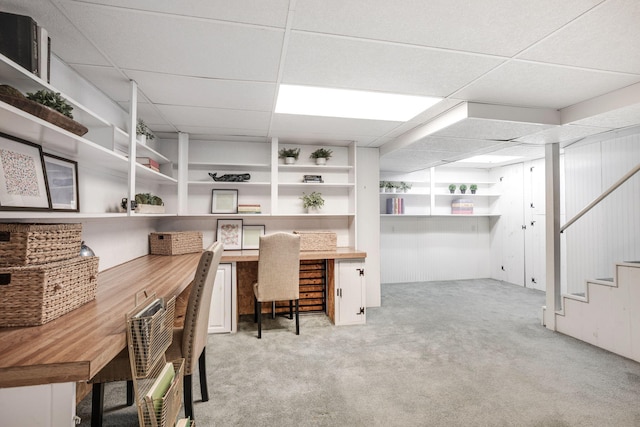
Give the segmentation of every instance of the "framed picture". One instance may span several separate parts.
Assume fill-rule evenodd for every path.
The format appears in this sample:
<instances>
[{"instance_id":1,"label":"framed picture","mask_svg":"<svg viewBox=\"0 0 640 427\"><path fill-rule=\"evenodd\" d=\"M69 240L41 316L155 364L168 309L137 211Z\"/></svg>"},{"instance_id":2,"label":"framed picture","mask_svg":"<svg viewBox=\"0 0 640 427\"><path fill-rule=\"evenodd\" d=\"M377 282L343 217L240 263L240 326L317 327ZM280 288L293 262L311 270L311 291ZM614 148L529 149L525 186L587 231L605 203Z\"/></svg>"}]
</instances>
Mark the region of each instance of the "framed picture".
<instances>
[{"instance_id":1,"label":"framed picture","mask_svg":"<svg viewBox=\"0 0 640 427\"><path fill-rule=\"evenodd\" d=\"M243 219L217 219L217 240L221 242L223 245L224 250L242 250L243 223Z\"/></svg>"},{"instance_id":2,"label":"framed picture","mask_svg":"<svg viewBox=\"0 0 640 427\"><path fill-rule=\"evenodd\" d=\"M57 210L79 212L79 203L78 180L77 162L69 160L56 156L50 154L44 153L43 157L51 200L52 209Z\"/></svg>"},{"instance_id":3,"label":"framed picture","mask_svg":"<svg viewBox=\"0 0 640 427\"><path fill-rule=\"evenodd\" d=\"M218 189L212 189L212 204L211 213L238 213L238 190Z\"/></svg>"},{"instance_id":4,"label":"framed picture","mask_svg":"<svg viewBox=\"0 0 640 427\"><path fill-rule=\"evenodd\" d=\"M259 237L265 235L265 225L243 225L242 244L242 249L259 249Z\"/></svg>"},{"instance_id":5,"label":"framed picture","mask_svg":"<svg viewBox=\"0 0 640 427\"><path fill-rule=\"evenodd\" d=\"M41 146L4 134L0 133L0 210L17 210L21 209L36 210L51 210L51 204L45 172Z\"/></svg>"}]
</instances>

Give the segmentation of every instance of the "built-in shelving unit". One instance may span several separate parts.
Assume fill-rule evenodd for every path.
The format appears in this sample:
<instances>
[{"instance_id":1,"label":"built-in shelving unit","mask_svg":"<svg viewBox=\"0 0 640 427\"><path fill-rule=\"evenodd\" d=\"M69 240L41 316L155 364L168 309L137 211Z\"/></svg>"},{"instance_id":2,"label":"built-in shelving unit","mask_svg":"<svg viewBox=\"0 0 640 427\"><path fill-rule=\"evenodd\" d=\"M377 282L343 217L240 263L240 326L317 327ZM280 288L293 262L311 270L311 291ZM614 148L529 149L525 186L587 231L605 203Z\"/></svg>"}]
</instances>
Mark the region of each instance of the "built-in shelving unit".
<instances>
[{"instance_id":1,"label":"built-in shelving unit","mask_svg":"<svg viewBox=\"0 0 640 427\"><path fill-rule=\"evenodd\" d=\"M135 163L133 180L137 192L151 192L159 185L176 185L178 180L162 172L170 170L170 160L153 148L140 143L136 144L136 157L151 157L161 165L161 172L154 171L128 158L129 146L131 138L128 132L109 122L87 107L76 101L68 94L60 93L73 108L74 119L90 129L85 135L79 136L6 103L0 101L0 132L41 145L44 152L78 162L79 173L80 213L52 212L4 211L0 213L0 218L96 218L123 217L116 209L122 197L127 197L131 164ZM56 88L16 64L4 56L0 54L0 80L25 94L43 89L59 92ZM109 188L103 193L109 195L109 199L96 196L96 186ZM144 216L131 212L131 216Z\"/></svg>"},{"instance_id":2,"label":"built-in shelving unit","mask_svg":"<svg viewBox=\"0 0 640 427\"><path fill-rule=\"evenodd\" d=\"M380 198L380 217L484 217L499 216L498 207L498 200L500 196L499 183L487 179L489 172L462 168L445 168L432 168L427 171L422 171L411 174L382 174L380 179L385 181L404 182L411 185L411 189L404 192L385 192L381 187ZM473 205L473 214L452 214L452 202L459 199L469 200ZM404 214L387 214L387 199L395 197L403 199L404 209ZM468 187L464 194L460 192L459 188L462 183L469 187L473 184L477 185L477 190L474 195ZM456 189L453 194L449 190L450 183L456 185Z\"/></svg>"}]
</instances>

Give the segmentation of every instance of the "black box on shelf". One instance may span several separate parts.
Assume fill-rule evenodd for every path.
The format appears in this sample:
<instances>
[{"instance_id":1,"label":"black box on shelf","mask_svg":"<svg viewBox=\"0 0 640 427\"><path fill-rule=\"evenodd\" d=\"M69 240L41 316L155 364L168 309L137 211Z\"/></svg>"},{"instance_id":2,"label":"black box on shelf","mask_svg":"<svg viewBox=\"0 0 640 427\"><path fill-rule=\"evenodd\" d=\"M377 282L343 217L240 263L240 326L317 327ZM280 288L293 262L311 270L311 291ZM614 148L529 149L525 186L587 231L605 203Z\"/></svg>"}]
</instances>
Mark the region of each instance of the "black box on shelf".
<instances>
[{"instance_id":1,"label":"black box on shelf","mask_svg":"<svg viewBox=\"0 0 640 427\"><path fill-rule=\"evenodd\" d=\"M38 25L31 17L3 12L0 12L0 52L10 59L34 74L39 75L38 62Z\"/></svg>"}]
</instances>

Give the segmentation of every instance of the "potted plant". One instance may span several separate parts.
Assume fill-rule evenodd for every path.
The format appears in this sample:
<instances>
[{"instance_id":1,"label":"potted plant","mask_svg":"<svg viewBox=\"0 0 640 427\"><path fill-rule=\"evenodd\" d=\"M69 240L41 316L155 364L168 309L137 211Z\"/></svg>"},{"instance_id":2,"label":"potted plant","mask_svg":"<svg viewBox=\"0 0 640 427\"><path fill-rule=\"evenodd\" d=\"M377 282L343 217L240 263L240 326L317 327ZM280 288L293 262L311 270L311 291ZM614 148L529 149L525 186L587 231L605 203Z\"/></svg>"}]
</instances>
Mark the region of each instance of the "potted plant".
<instances>
[{"instance_id":1,"label":"potted plant","mask_svg":"<svg viewBox=\"0 0 640 427\"><path fill-rule=\"evenodd\" d=\"M26 98L39 103L55 110L69 118L73 120L73 116L71 112L73 109L59 93L43 89L33 93L27 93Z\"/></svg>"},{"instance_id":2,"label":"potted plant","mask_svg":"<svg viewBox=\"0 0 640 427\"><path fill-rule=\"evenodd\" d=\"M136 127L136 133L140 138L140 142L144 145L145 145L147 140L152 141L155 137L155 136L151 131L144 121L142 119L138 119L138 121Z\"/></svg>"},{"instance_id":3,"label":"potted plant","mask_svg":"<svg viewBox=\"0 0 640 427\"><path fill-rule=\"evenodd\" d=\"M459 187L461 194L465 194L467 189L467 185L465 184L461 184Z\"/></svg>"},{"instance_id":4,"label":"potted plant","mask_svg":"<svg viewBox=\"0 0 640 427\"><path fill-rule=\"evenodd\" d=\"M285 160L285 164L294 164L298 158L300 153L300 148L281 148L279 151L279 158L281 158Z\"/></svg>"},{"instance_id":5,"label":"potted plant","mask_svg":"<svg viewBox=\"0 0 640 427\"><path fill-rule=\"evenodd\" d=\"M455 184L450 184L448 188L451 194L453 194L455 191L457 187Z\"/></svg>"},{"instance_id":6,"label":"potted plant","mask_svg":"<svg viewBox=\"0 0 640 427\"><path fill-rule=\"evenodd\" d=\"M309 194L304 193L300 198L303 202L303 207L309 213L317 212L321 208L322 208L324 204L324 200L322 197L321 193L315 191Z\"/></svg>"},{"instance_id":7,"label":"potted plant","mask_svg":"<svg viewBox=\"0 0 640 427\"><path fill-rule=\"evenodd\" d=\"M399 188L401 192L405 193L412 188L412 185L408 183L404 182L400 182L398 185L398 189Z\"/></svg>"},{"instance_id":8,"label":"potted plant","mask_svg":"<svg viewBox=\"0 0 640 427\"><path fill-rule=\"evenodd\" d=\"M328 159L332 156L332 149L320 148L310 154L310 158L314 159L316 160L316 164L320 165L324 165Z\"/></svg>"},{"instance_id":9,"label":"potted plant","mask_svg":"<svg viewBox=\"0 0 640 427\"><path fill-rule=\"evenodd\" d=\"M387 192L392 193L396 191L396 186L395 182L390 181L386 181L388 182L385 182L385 192Z\"/></svg>"},{"instance_id":10,"label":"potted plant","mask_svg":"<svg viewBox=\"0 0 640 427\"><path fill-rule=\"evenodd\" d=\"M469 188L471 192L471 194L475 194L477 190L477 185L475 184L471 184Z\"/></svg>"},{"instance_id":11,"label":"potted plant","mask_svg":"<svg viewBox=\"0 0 640 427\"><path fill-rule=\"evenodd\" d=\"M386 187L386 181L381 181L379 182L380 192L384 192L384 191Z\"/></svg>"},{"instance_id":12,"label":"potted plant","mask_svg":"<svg viewBox=\"0 0 640 427\"><path fill-rule=\"evenodd\" d=\"M159 197L151 194L152 193L139 193L135 195L135 200L136 204L135 211L137 213L164 213L165 211L163 200Z\"/></svg>"}]
</instances>

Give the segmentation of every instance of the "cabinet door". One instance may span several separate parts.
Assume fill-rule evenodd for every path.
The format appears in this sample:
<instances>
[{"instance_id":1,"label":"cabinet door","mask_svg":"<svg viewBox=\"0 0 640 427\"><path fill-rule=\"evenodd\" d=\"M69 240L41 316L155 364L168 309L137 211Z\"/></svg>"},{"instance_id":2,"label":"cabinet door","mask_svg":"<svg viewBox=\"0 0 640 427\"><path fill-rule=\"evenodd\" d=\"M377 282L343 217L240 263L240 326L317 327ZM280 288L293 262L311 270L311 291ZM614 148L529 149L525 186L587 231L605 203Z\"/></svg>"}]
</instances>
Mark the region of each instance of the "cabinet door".
<instances>
[{"instance_id":1,"label":"cabinet door","mask_svg":"<svg viewBox=\"0 0 640 427\"><path fill-rule=\"evenodd\" d=\"M336 277L335 281L336 285L336 306L335 321L336 325L364 324L366 322L364 261L360 260L341 260L336 262Z\"/></svg>"},{"instance_id":2,"label":"cabinet door","mask_svg":"<svg viewBox=\"0 0 640 427\"><path fill-rule=\"evenodd\" d=\"M208 333L226 333L231 332L232 306L232 282L231 278L232 272L232 264L219 264L215 279L210 307L209 318Z\"/></svg>"}]
</instances>

